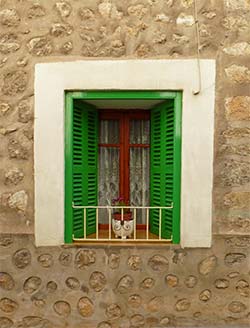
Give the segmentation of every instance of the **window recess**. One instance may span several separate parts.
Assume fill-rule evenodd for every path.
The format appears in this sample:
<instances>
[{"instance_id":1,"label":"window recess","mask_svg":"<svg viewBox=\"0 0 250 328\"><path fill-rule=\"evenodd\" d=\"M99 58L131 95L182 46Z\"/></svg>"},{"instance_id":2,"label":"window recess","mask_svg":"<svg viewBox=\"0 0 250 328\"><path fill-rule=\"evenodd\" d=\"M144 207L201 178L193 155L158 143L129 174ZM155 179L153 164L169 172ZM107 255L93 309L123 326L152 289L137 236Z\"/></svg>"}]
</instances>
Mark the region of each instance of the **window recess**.
<instances>
[{"instance_id":1,"label":"window recess","mask_svg":"<svg viewBox=\"0 0 250 328\"><path fill-rule=\"evenodd\" d=\"M66 97L65 172L65 242L77 241L92 242L102 241L117 242L122 241L131 242L168 242L179 243L180 235L180 174L181 156L180 152L181 132L181 92L176 92L96 92L67 92ZM120 223L124 229L127 223L125 217L126 212L131 212L130 235L125 239L117 237L113 225L113 215L118 209L121 213ZM112 199L121 196L129 202L120 207L112 205ZM108 104L109 110L102 108Z\"/></svg>"}]
</instances>

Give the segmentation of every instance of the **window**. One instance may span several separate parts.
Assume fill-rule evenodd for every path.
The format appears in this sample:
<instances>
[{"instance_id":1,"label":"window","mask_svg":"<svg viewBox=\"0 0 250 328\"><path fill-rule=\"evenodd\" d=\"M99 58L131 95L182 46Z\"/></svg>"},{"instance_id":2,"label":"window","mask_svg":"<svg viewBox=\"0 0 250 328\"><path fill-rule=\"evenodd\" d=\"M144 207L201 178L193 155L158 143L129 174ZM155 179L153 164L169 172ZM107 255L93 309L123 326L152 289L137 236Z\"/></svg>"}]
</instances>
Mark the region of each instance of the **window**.
<instances>
[{"instance_id":1,"label":"window","mask_svg":"<svg viewBox=\"0 0 250 328\"><path fill-rule=\"evenodd\" d=\"M99 122L98 179L98 205L111 205L113 200L120 195L131 204L138 206L150 206L149 188L150 156L150 110L124 110L102 110L98 112ZM142 224L146 225L146 212L142 210L137 212L137 223L141 224L140 228L143 228ZM100 223L107 224L107 214L105 209L99 211Z\"/></svg>"},{"instance_id":2,"label":"window","mask_svg":"<svg viewBox=\"0 0 250 328\"><path fill-rule=\"evenodd\" d=\"M214 139L214 116L216 69L216 61L212 59L200 59L202 92L195 96L192 91L197 87L197 59L185 59L115 60L92 60L66 61L62 60L58 62L42 63L35 64L35 79L34 83L35 101L34 142L34 171L35 193L34 206L35 242L37 246L61 245L65 243L65 132L65 92L72 90L97 90L103 99L94 99L97 108L105 99L105 95L101 94L101 90L115 90L120 105L125 97L119 97L119 91L128 90L138 90L135 92L143 92L140 90L156 90L160 95L162 90L182 90L182 131L181 154L181 209L180 246L185 247L210 247L212 239L212 207ZM90 102L85 96L85 92L74 92L74 98ZM133 99L134 108L139 108L142 101Z\"/></svg>"},{"instance_id":3,"label":"window","mask_svg":"<svg viewBox=\"0 0 250 328\"><path fill-rule=\"evenodd\" d=\"M140 201L136 205L153 207L149 211L149 220L150 232L164 239L172 238L174 243L178 243L180 239L179 227L180 223L180 195L181 139L181 92L137 92L133 91L113 92L69 92L66 96L66 114L65 118L66 130L66 145L65 149L66 163L65 205L66 223L65 235L66 242L72 242L72 238L81 238L97 232L101 220L105 220L105 213L97 220L96 209L87 207L110 204L112 198L117 196L117 191L132 203ZM107 111L97 108L98 103L105 100L115 100L123 104L125 99L136 107L136 101L151 102L150 108L143 111L136 110L130 111L126 110ZM141 190L137 201L133 199L133 181L138 178L133 166L134 157L140 158L143 152L146 165L141 176L141 182L138 187L142 189L142 181L148 181L148 186ZM103 203L102 187L106 184L106 204ZM79 207L86 206L86 221L84 226L84 216L82 208L74 208L72 204ZM109 163L105 175L101 172L105 164ZM144 220L145 212L140 212L139 222ZM173 208L159 210L154 207L170 207L172 204ZM145 130L143 133L138 133L138 127ZM119 162L118 169L113 164ZM112 186L108 181L111 176ZM152 105L152 99L156 104Z\"/></svg>"}]
</instances>

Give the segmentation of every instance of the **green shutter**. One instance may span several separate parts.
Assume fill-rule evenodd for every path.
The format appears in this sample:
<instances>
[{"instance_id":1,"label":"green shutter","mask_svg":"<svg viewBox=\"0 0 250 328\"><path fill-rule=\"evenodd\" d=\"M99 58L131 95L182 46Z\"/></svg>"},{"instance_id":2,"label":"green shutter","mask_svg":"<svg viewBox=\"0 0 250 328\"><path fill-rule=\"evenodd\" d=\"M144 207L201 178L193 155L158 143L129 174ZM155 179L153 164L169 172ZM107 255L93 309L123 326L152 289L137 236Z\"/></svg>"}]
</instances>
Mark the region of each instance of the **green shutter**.
<instances>
[{"instance_id":1,"label":"green shutter","mask_svg":"<svg viewBox=\"0 0 250 328\"><path fill-rule=\"evenodd\" d=\"M151 206L171 206L172 202L174 205L174 209L162 210L161 238L171 238L175 234L174 242L178 242L179 236L179 219L180 197L180 115L179 111L180 107L175 106L176 101L167 101L151 109L151 168L150 191L150 198ZM155 234L159 235L159 210L152 210L150 217L150 231Z\"/></svg>"},{"instance_id":2,"label":"green shutter","mask_svg":"<svg viewBox=\"0 0 250 328\"><path fill-rule=\"evenodd\" d=\"M72 201L74 205L85 206L97 206L97 146L98 116L97 111L94 107L87 104L80 100L73 100L69 97L66 97L66 147L65 151L66 157L66 174L65 203L66 226L65 228L66 242L72 241L72 236L79 238L84 236L83 209L72 209ZM87 209L86 214L86 235L94 233L96 228L95 213L95 209Z\"/></svg>"}]
</instances>

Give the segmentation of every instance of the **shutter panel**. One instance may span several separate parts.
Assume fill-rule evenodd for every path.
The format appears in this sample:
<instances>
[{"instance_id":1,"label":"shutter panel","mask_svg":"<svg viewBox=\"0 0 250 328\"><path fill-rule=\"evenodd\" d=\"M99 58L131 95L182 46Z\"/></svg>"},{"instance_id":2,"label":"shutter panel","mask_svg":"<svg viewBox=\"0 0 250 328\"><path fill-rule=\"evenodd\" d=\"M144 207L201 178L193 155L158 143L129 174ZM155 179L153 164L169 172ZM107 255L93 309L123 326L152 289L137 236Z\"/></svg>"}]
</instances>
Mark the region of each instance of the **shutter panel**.
<instances>
[{"instance_id":1,"label":"shutter panel","mask_svg":"<svg viewBox=\"0 0 250 328\"><path fill-rule=\"evenodd\" d=\"M97 181L98 173L97 162L98 140L98 115L97 110L93 107L89 105L85 105L86 107L83 112L83 205L90 206L97 206ZM87 209L86 214L87 214L86 219L87 224L86 227L86 235L96 232L96 209Z\"/></svg>"},{"instance_id":2,"label":"shutter panel","mask_svg":"<svg viewBox=\"0 0 250 328\"><path fill-rule=\"evenodd\" d=\"M72 154L73 168L73 178L72 187L73 195L72 200L74 203L74 205L82 206L83 204L83 152L83 111L80 106L76 106L74 101L73 114L73 127L72 131L73 139L73 150ZM73 233L74 237L78 238L83 237L83 213L82 209L73 209Z\"/></svg>"},{"instance_id":3,"label":"shutter panel","mask_svg":"<svg viewBox=\"0 0 250 328\"><path fill-rule=\"evenodd\" d=\"M174 102L169 101L157 106L151 110L151 168L150 191L151 206L171 206L172 201L174 206L179 206L179 202L174 203L174 198L179 189L180 177L175 167L179 167L178 161L181 156L176 156L176 145L175 113ZM173 226L174 220L180 220L173 214L175 213L173 209L162 210L161 238L171 238L173 231ZM155 234L159 235L159 210L152 210L150 217L150 231Z\"/></svg>"},{"instance_id":4,"label":"shutter panel","mask_svg":"<svg viewBox=\"0 0 250 328\"><path fill-rule=\"evenodd\" d=\"M75 205L84 206L97 206L97 148L98 142L97 138L98 128L98 115L97 111L94 107L79 100L73 100L71 106L67 106L66 110L71 110L71 115L66 113L66 186L65 190L66 214L66 222L68 226L71 221L72 228L67 227L66 236L67 236L66 241L70 240L69 229L76 238L84 237L84 228L83 209L71 209L70 207L73 201ZM86 235L94 233L96 228L95 215L95 209L86 209ZM67 125L68 125L67 118L71 123L71 132Z\"/></svg>"}]
</instances>

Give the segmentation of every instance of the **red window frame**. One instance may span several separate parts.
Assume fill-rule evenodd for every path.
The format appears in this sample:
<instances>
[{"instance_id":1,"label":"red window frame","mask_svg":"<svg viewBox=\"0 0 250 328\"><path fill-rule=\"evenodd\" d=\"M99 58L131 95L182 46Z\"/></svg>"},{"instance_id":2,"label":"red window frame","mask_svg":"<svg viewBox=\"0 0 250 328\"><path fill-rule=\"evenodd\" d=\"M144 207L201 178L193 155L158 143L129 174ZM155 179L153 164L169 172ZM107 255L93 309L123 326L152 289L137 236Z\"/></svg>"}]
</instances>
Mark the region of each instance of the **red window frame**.
<instances>
[{"instance_id":1,"label":"red window frame","mask_svg":"<svg viewBox=\"0 0 250 328\"><path fill-rule=\"evenodd\" d=\"M99 120L119 120L120 144L105 144L99 143L98 147L115 147L119 148L120 159L119 178L120 183L119 188L119 192L121 196L128 200L130 199L130 167L129 169L130 161L130 147L146 148L150 148L150 144L130 144L130 120L150 120L150 112L146 110L132 110L134 111L126 110L101 110L99 113Z\"/></svg>"}]
</instances>

